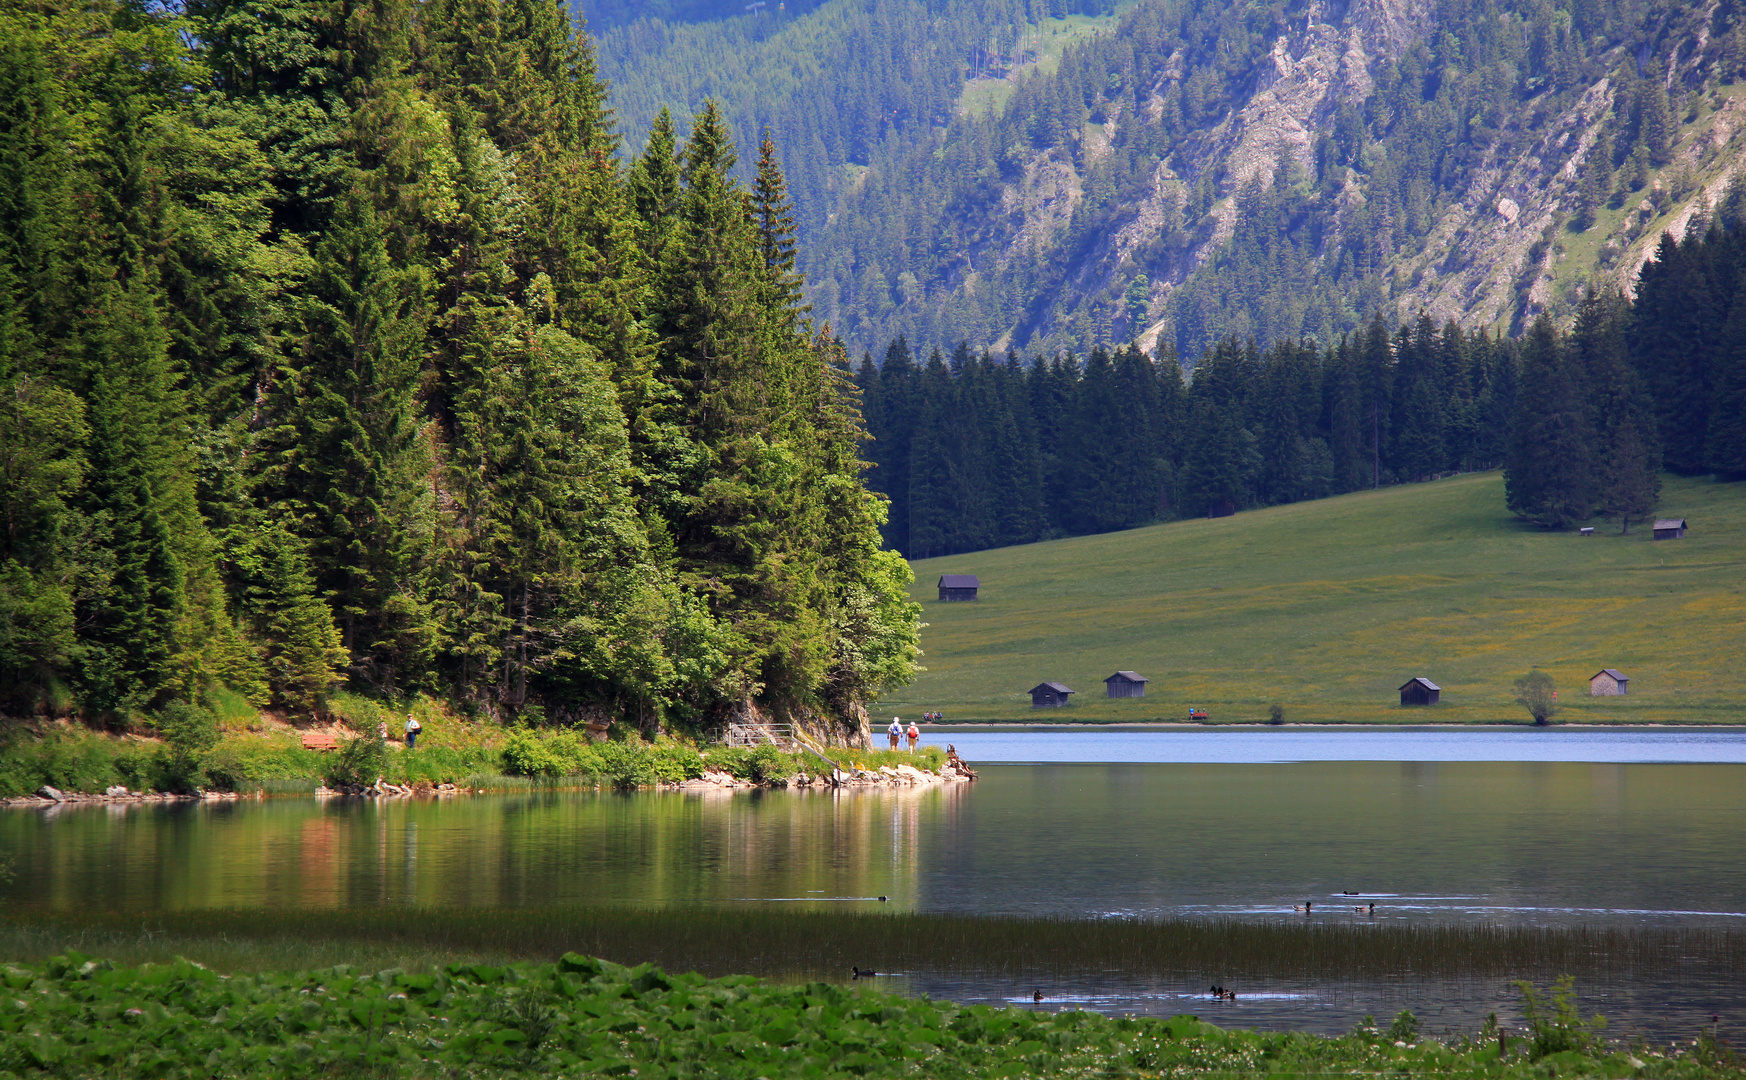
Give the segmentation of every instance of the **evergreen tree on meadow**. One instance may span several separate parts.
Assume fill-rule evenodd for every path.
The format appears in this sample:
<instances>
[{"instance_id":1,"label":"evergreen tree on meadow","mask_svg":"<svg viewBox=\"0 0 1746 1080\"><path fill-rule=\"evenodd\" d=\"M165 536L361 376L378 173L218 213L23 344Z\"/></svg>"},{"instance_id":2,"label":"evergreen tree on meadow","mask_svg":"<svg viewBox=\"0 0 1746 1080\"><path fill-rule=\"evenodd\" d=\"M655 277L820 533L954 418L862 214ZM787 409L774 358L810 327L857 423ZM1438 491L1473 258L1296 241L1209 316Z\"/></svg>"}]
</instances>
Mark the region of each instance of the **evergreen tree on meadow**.
<instances>
[{"instance_id":1,"label":"evergreen tree on meadow","mask_svg":"<svg viewBox=\"0 0 1746 1080\"><path fill-rule=\"evenodd\" d=\"M1654 413L1627 352L1627 332L1630 314L1629 303L1615 293L1591 292L1583 301L1570 342L1575 361L1582 370L1592 406L1596 441L1594 457L1597 510L1619 519L1622 532L1628 532L1632 518L1641 519L1653 509L1660 495L1659 450L1655 437Z\"/></svg>"},{"instance_id":2,"label":"evergreen tree on meadow","mask_svg":"<svg viewBox=\"0 0 1746 1080\"><path fill-rule=\"evenodd\" d=\"M1711 368L1722 320L1710 284L1710 251L1695 237L1682 243L1664 235L1654 258L1642 268L1633 324L1632 356L1656 408L1659 437L1668 469L1689 474L1705 471L1709 462L1705 448L1712 395Z\"/></svg>"},{"instance_id":3,"label":"evergreen tree on meadow","mask_svg":"<svg viewBox=\"0 0 1746 1080\"><path fill-rule=\"evenodd\" d=\"M1709 423L1705 441L1706 465L1715 472L1730 479L1746 478L1746 301L1746 275L1743 275L1728 315L1720 330L1711 367L1714 390L1709 409Z\"/></svg>"},{"instance_id":4,"label":"evergreen tree on meadow","mask_svg":"<svg viewBox=\"0 0 1746 1080\"><path fill-rule=\"evenodd\" d=\"M1547 527L1560 528L1589 519L1595 508L1597 493L1594 464L1595 436L1587 399L1587 383L1578 361L1556 332L1548 317L1542 316L1532 325L1523 347L1520 390L1517 397L1513 440L1505 467L1506 504L1517 516Z\"/></svg>"}]
</instances>

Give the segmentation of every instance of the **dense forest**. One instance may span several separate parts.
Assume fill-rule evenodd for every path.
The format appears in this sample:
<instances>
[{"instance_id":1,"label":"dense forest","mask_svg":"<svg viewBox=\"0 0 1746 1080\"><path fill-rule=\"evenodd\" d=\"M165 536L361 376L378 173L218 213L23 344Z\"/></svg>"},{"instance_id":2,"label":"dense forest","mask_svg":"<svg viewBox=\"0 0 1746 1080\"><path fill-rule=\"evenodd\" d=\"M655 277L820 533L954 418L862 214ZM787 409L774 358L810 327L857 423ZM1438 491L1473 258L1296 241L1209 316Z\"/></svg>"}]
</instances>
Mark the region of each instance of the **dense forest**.
<instances>
[{"instance_id":1,"label":"dense forest","mask_svg":"<svg viewBox=\"0 0 1746 1080\"><path fill-rule=\"evenodd\" d=\"M1230 116L1268 75L1275 41L1304 21L1306 4L1232 6L1215 0L1153 0L1126 16L1120 29L1070 49L1055 72L1023 79L999 116L963 116L901 158L881 160L815 243L814 305L849 331L932 342L1009 340L1048 352L1126 341L1161 319L1166 342L1192 356L1226 333L1266 340L1312 336L1325 343L1389 306L1398 259L1421 248L1446 206L1467 197L1475 171L1529 149L1546 122L1603 76L1618 84L1602 147L1580 160L1588 203L1575 216L1644 188L1650 167L1664 165L1686 92L1702 89L1664 81L1669 56L1684 42L1705 41L1717 77L1732 79L1746 63L1746 44L1733 4L1713 16L1703 5L1602 0L1567 5L1440 0L1435 33L1371 65L1369 95L1340 103L1305 160L1291 154L1247 174L1223 153ZM1058 185L1082 189L1060 231L1044 234L1009 208L1015 193L1052 161L1072 167ZM1162 167L1169 196L1159 220L1137 234L1128 249L1110 243L1159 188ZM1229 235L1197 258L1222 227L1214 204L1231 199Z\"/></svg>"},{"instance_id":2,"label":"dense forest","mask_svg":"<svg viewBox=\"0 0 1746 1080\"><path fill-rule=\"evenodd\" d=\"M425 691L501 718L569 720L593 710L643 723L702 724L750 706L843 718L914 670L918 609L906 600L907 566L879 545L885 505L859 483L864 432L845 353L800 307L790 196L768 141L742 183L727 119L708 104L679 141L663 122L635 160L622 160L594 55L559 0L190 0L181 6L83 0L8 7L0 18L0 446L6 531L0 547L0 688L7 713L73 713L119 725L195 711L217 686L294 713L315 710L336 683L381 696Z\"/></svg>"},{"instance_id":3,"label":"dense forest","mask_svg":"<svg viewBox=\"0 0 1746 1080\"><path fill-rule=\"evenodd\" d=\"M644 22L608 33L603 51L622 113L645 126L663 104L682 111L714 93L780 138L800 201L801 263L813 307L859 352L902 337L924 352L956 343L1050 354L1157 338L1189 357L1227 335L1266 341L1312 337L1326 347L1379 312L1389 321L1415 313L1430 280L1468 268L1504 176L1525 157L1545 159L1525 186L1559 191L1547 218L1523 216L1521 250L1485 251L1513 295L1479 321L1521 335L1543 310L1568 327L1586 288L1613 270L1653 217L1693 196L1705 164L1673 153L1684 126L1720 107L1718 91L1746 70L1746 26L1736 0L1437 0L1426 12L1379 0L1329 8L1300 0L1267 6L1216 0L1143 0L1048 64L1025 50L1026 30L1070 14L1108 14L1111 5L1010 0L837 0L788 21L747 17L696 28ZM1011 76L992 109L960 109L965 90ZM1549 282L1544 271L1567 240L1583 250L1583 264ZM1304 101L1256 105L1279 83ZM1604 216L1604 238L1577 243Z\"/></svg>"},{"instance_id":4,"label":"dense forest","mask_svg":"<svg viewBox=\"0 0 1746 1080\"><path fill-rule=\"evenodd\" d=\"M857 373L874 439L869 484L892 499L886 540L916 558L1068 535L1108 531L1181 516L1212 515L1502 464L1516 396L1516 345L1494 336L1434 325L1427 317L1392 334L1378 319L1326 350L1311 343L1282 342L1264 350L1228 337L1200 356L1187 383L1173 356L1156 363L1132 346L1093 349L1082 361L1066 353L1031 364L960 350L917 366L901 338L890 346L877 370L869 357Z\"/></svg>"},{"instance_id":5,"label":"dense forest","mask_svg":"<svg viewBox=\"0 0 1746 1080\"><path fill-rule=\"evenodd\" d=\"M1113 9L1113 0L875 0L853 3L832 0L807 13L791 4L700 26L653 12L630 22L619 21L600 35L601 61L628 138L636 146L663 108L682 118L711 97L739 121L740 154L749 157L765 127L777 134L783 166L795 198L803 274L814 283L832 261L815 249L842 199L871 165L931 141L951 119L966 79L1006 76L1023 57L1036 57L1026 46L1034 23L1071 14L1103 14Z\"/></svg>"},{"instance_id":6,"label":"dense forest","mask_svg":"<svg viewBox=\"0 0 1746 1080\"><path fill-rule=\"evenodd\" d=\"M1736 185L1707 232L1700 228L1684 244L1665 238L1655 261L1645 266L1636 302L1598 291L1586 298L1569 333L1542 316L1517 340L1418 318L1391 333L1378 317L1327 347L1286 340L1264 350L1227 336L1197 358L1188 381L1172 355L1155 362L1132 345L1024 362L960 348L919 365L903 338L892 342L879 364L865 355L857 375L874 441L868 483L892 501L884 539L913 557L926 557L1281 503L1503 465L1509 509L1525 519L1554 528L1605 517L1627 529L1656 506L1659 469L1746 477L1746 233L1740 229L1746 190Z\"/></svg>"}]
</instances>

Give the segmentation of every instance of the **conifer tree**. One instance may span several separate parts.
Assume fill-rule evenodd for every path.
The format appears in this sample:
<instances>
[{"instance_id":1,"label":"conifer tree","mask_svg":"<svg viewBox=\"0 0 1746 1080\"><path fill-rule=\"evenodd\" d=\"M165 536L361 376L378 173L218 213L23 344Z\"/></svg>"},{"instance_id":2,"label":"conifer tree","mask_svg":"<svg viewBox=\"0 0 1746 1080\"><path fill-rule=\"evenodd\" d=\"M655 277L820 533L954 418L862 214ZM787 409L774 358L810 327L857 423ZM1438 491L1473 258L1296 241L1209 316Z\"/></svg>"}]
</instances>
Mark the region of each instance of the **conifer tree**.
<instances>
[{"instance_id":1,"label":"conifer tree","mask_svg":"<svg viewBox=\"0 0 1746 1080\"><path fill-rule=\"evenodd\" d=\"M1630 317L1629 302L1617 294L1591 291L1584 299L1570 340L1576 362L1580 365L1593 408L1597 443L1594 456L1597 509L1620 519L1621 531L1628 533L1630 521L1654 509L1660 490L1658 446L1654 439L1654 413L1626 351L1626 328Z\"/></svg>"},{"instance_id":2,"label":"conifer tree","mask_svg":"<svg viewBox=\"0 0 1746 1080\"><path fill-rule=\"evenodd\" d=\"M329 606L316 591L315 577L303 541L280 521L264 525L249 540L238 566L243 585L242 611L260 648L274 702L303 714L323 709L326 695L339 681L349 660Z\"/></svg>"},{"instance_id":3,"label":"conifer tree","mask_svg":"<svg viewBox=\"0 0 1746 1080\"><path fill-rule=\"evenodd\" d=\"M1556 529L1590 518L1595 508L1594 436L1582 373L1544 314L1532 326L1523 348L1520 392L1517 397L1513 441L1505 469L1506 504L1517 516Z\"/></svg>"},{"instance_id":4,"label":"conifer tree","mask_svg":"<svg viewBox=\"0 0 1746 1080\"><path fill-rule=\"evenodd\" d=\"M431 647L425 577L433 534L429 447L418 425L416 399L426 315L426 277L418 267L395 266L389 257L384 226L362 190L349 193L317 251L303 318L305 329L299 355L284 374L268 443L276 452L268 490L291 507L297 532L309 541L322 591L332 600L354 676L386 692L417 678Z\"/></svg>"},{"instance_id":5,"label":"conifer tree","mask_svg":"<svg viewBox=\"0 0 1746 1080\"><path fill-rule=\"evenodd\" d=\"M757 231L759 248L768 280L766 304L780 312L788 312L797 317L802 311L802 283L795 269L795 218L788 194L787 183L778 160L775 144L767 128L760 143L755 184L752 192L751 209Z\"/></svg>"},{"instance_id":6,"label":"conifer tree","mask_svg":"<svg viewBox=\"0 0 1746 1080\"><path fill-rule=\"evenodd\" d=\"M1730 479L1746 477L1746 301L1746 275L1742 275L1731 309L1718 336L1718 346L1712 362L1715 388L1709 411L1709 425L1705 445L1708 468Z\"/></svg>"}]
</instances>

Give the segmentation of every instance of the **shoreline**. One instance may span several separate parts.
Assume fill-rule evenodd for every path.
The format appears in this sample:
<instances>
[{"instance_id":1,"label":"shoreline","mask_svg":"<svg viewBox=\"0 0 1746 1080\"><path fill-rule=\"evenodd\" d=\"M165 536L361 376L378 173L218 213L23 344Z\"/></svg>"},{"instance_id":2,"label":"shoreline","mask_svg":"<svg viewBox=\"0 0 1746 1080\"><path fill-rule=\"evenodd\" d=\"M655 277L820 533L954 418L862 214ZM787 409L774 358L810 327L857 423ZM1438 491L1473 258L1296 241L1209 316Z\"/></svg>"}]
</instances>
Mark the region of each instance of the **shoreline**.
<instances>
[{"instance_id":1,"label":"shoreline","mask_svg":"<svg viewBox=\"0 0 1746 1080\"><path fill-rule=\"evenodd\" d=\"M510 792L506 789L430 783L398 784L383 780L373 785L334 789L318 782L311 791L291 793L243 792L201 792L186 794L111 789L103 793L69 792L48 788L31 795L0 798L0 809L46 809L69 806L215 803L300 798L311 798L321 801L337 799L436 799ZM835 776L799 774L782 780L762 783L736 777L725 771L708 769L700 776L676 782L641 785L634 791L686 793L773 790L898 789L916 787L947 786L974 781L977 774L966 766L949 761L936 771L904 764L867 769L838 770ZM614 790L610 783L542 784L538 790L550 792Z\"/></svg>"}]
</instances>

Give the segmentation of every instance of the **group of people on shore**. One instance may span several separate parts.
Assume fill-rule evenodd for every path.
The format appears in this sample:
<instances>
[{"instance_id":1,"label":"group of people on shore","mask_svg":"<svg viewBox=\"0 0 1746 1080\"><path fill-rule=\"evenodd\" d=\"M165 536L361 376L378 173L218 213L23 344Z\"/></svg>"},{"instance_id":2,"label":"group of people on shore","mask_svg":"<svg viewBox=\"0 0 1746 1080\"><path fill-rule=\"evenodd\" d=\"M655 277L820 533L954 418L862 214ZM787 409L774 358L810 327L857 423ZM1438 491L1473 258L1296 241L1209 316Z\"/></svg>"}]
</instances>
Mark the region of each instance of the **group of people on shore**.
<instances>
[{"instance_id":1,"label":"group of people on shore","mask_svg":"<svg viewBox=\"0 0 1746 1080\"><path fill-rule=\"evenodd\" d=\"M894 717L887 731L891 750L897 750L900 746L900 740L907 735L908 741L908 748L912 754L920 735L919 728L913 720L905 731L900 717Z\"/></svg>"},{"instance_id":2,"label":"group of people on shore","mask_svg":"<svg viewBox=\"0 0 1746 1080\"><path fill-rule=\"evenodd\" d=\"M924 713L923 722L936 723L943 721L943 712L936 711Z\"/></svg>"}]
</instances>

